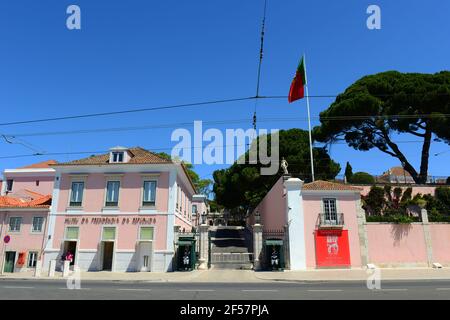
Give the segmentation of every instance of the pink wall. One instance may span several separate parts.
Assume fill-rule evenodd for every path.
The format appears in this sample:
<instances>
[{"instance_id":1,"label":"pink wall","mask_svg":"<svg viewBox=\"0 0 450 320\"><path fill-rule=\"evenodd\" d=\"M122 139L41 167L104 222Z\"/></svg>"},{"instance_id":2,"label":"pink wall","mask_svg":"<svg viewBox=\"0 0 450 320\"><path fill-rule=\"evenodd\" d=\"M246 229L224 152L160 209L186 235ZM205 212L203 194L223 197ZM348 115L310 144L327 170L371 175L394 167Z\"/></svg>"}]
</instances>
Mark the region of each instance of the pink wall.
<instances>
[{"instance_id":1,"label":"pink wall","mask_svg":"<svg viewBox=\"0 0 450 320\"><path fill-rule=\"evenodd\" d=\"M186 232L190 232L192 228L192 224L188 223L176 216L175 219L175 225L181 227L180 230L181 232L184 229Z\"/></svg>"},{"instance_id":2,"label":"pink wall","mask_svg":"<svg viewBox=\"0 0 450 320\"><path fill-rule=\"evenodd\" d=\"M430 223L430 229L432 244L432 248L433 258L434 262L438 262L444 264L450 264L450 224L446 224L442 223L438 224Z\"/></svg>"},{"instance_id":3,"label":"pink wall","mask_svg":"<svg viewBox=\"0 0 450 320\"><path fill-rule=\"evenodd\" d=\"M121 178L121 183L119 197L119 210L122 212L138 212L142 202L141 196L143 184L142 175L139 173L125 173ZM82 207L85 212L101 212L104 206L106 184L108 177L101 173L96 173L88 175L85 185ZM157 179L156 202L156 209L160 212L167 212L168 208L168 191L169 177L168 172L161 172ZM67 174L63 174L61 178L60 191L58 206L58 212L64 212L68 207L71 188L71 176Z\"/></svg>"},{"instance_id":4,"label":"pink wall","mask_svg":"<svg viewBox=\"0 0 450 320\"><path fill-rule=\"evenodd\" d=\"M412 194L413 198L417 193L425 194L429 194L434 195L435 190L436 186L412 186ZM361 192L362 195L367 195L369 192L372 186L367 186L355 185L355 186L363 189ZM407 186L401 188L405 190L409 187ZM383 185L379 185L379 187L383 188L385 186ZM398 187L393 185L392 188Z\"/></svg>"},{"instance_id":5,"label":"pink wall","mask_svg":"<svg viewBox=\"0 0 450 320\"><path fill-rule=\"evenodd\" d=\"M284 189L283 180L281 177L275 184L269 192L260 203L255 211L258 210L261 217L261 223L263 226L264 230L282 230L286 223L286 198L284 195ZM247 222L250 225L254 224L254 218L253 214Z\"/></svg>"},{"instance_id":6,"label":"pink wall","mask_svg":"<svg viewBox=\"0 0 450 320\"><path fill-rule=\"evenodd\" d=\"M25 189L45 195L51 195L53 191L54 180L54 176L50 176L45 176L23 177L10 177L10 179L13 179L13 188L12 193L17 192ZM39 186L36 185L36 181L39 181Z\"/></svg>"},{"instance_id":7,"label":"pink wall","mask_svg":"<svg viewBox=\"0 0 450 320\"><path fill-rule=\"evenodd\" d=\"M48 212L46 211L28 211L5 212L0 212L0 219L3 223L1 233L2 245L3 247L3 239L5 235L9 235L11 237L11 241L6 246L5 251L14 251L19 252L36 251L40 252L42 248ZM20 232L9 232L9 217L22 217L22 222ZM32 221L34 216L44 217L43 230L39 233L32 233Z\"/></svg>"},{"instance_id":8,"label":"pink wall","mask_svg":"<svg viewBox=\"0 0 450 320\"><path fill-rule=\"evenodd\" d=\"M344 220L345 224L343 230L348 230L351 267L361 267L361 251L359 241L356 200L359 198L359 194L349 193L350 194L328 196L327 194L315 195L303 193L303 207L305 218L306 263L308 268L316 268L315 236L314 236L317 229L318 217L322 210L322 197L337 198L337 206L338 212L344 214Z\"/></svg>"},{"instance_id":9,"label":"pink wall","mask_svg":"<svg viewBox=\"0 0 450 320\"><path fill-rule=\"evenodd\" d=\"M62 215L57 217L53 241L53 247L59 249L64 238L65 227L70 226L79 226L79 249L97 249L101 239L103 226L116 226L117 249L125 249L132 250L136 249L137 238L139 240L139 226L154 226L154 240L155 250L162 250L166 249L167 230L167 216L165 215L99 215L69 215ZM106 218L111 219L111 223L96 223L91 220L94 218ZM152 219L150 223L139 224L132 221L138 218ZM69 222L65 219L74 219Z\"/></svg>"},{"instance_id":10,"label":"pink wall","mask_svg":"<svg viewBox=\"0 0 450 320\"><path fill-rule=\"evenodd\" d=\"M420 263L427 263L427 257L423 226L420 224L413 224L407 225L397 224L367 223L367 230L369 250L369 262L376 264Z\"/></svg>"}]
</instances>

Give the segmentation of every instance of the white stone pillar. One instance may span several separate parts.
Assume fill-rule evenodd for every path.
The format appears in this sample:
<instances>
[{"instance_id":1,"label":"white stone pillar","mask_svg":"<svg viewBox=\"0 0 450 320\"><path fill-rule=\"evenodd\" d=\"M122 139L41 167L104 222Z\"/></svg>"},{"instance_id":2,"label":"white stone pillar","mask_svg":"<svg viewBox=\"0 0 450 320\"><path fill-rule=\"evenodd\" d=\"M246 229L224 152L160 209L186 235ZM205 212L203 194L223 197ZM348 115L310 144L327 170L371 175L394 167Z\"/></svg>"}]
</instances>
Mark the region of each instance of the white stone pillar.
<instances>
[{"instance_id":1,"label":"white stone pillar","mask_svg":"<svg viewBox=\"0 0 450 320\"><path fill-rule=\"evenodd\" d=\"M263 241L262 236L263 226L257 223L253 226L253 245L254 253L253 251L254 259L254 270L257 271L261 270L262 268L261 260L263 259L262 255Z\"/></svg>"},{"instance_id":2,"label":"white stone pillar","mask_svg":"<svg viewBox=\"0 0 450 320\"><path fill-rule=\"evenodd\" d=\"M34 277L39 278L41 277L42 267L42 262L43 261L39 260L36 262L36 266L34 272Z\"/></svg>"},{"instance_id":3,"label":"white stone pillar","mask_svg":"<svg viewBox=\"0 0 450 320\"><path fill-rule=\"evenodd\" d=\"M433 264L433 254L432 247L431 232L430 227L427 210L423 208L421 210L421 216L424 235L425 245L426 243L427 259L427 263L430 268Z\"/></svg>"},{"instance_id":4,"label":"white stone pillar","mask_svg":"<svg viewBox=\"0 0 450 320\"><path fill-rule=\"evenodd\" d=\"M65 259L63 266L63 278L65 278L69 276L70 270L70 261L66 260Z\"/></svg>"},{"instance_id":5,"label":"white stone pillar","mask_svg":"<svg viewBox=\"0 0 450 320\"><path fill-rule=\"evenodd\" d=\"M301 191L304 182L297 178L290 178L283 182L286 190L286 220L288 225L289 243L289 261L291 270L306 270L306 255L305 232L305 226L303 204Z\"/></svg>"},{"instance_id":6,"label":"white stone pillar","mask_svg":"<svg viewBox=\"0 0 450 320\"><path fill-rule=\"evenodd\" d=\"M49 271L48 275L49 277L53 277L55 276L56 260L52 259L54 260L50 260L49 267Z\"/></svg>"},{"instance_id":7,"label":"white stone pillar","mask_svg":"<svg viewBox=\"0 0 450 320\"><path fill-rule=\"evenodd\" d=\"M208 259L209 241L208 234L209 230L209 226L205 224L203 224L199 226L200 241L199 247L200 247L199 261L199 265L198 269L203 270L209 269L208 268Z\"/></svg>"}]
</instances>

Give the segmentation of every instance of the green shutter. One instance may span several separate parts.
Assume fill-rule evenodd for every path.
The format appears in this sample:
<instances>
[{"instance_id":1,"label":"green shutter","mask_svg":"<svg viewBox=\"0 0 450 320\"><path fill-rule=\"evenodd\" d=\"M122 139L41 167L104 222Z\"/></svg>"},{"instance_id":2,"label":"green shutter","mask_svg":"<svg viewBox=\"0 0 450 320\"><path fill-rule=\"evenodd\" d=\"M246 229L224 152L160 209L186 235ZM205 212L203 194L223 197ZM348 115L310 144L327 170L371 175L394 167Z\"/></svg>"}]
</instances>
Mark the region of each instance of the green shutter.
<instances>
[{"instance_id":1,"label":"green shutter","mask_svg":"<svg viewBox=\"0 0 450 320\"><path fill-rule=\"evenodd\" d=\"M140 240L153 240L153 227L141 227L140 234Z\"/></svg>"},{"instance_id":2,"label":"green shutter","mask_svg":"<svg viewBox=\"0 0 450 320\"><path fill-rule=\"evenodd\" d=\"M115 240L115 227L104 227L103 230L103 235L102 240Z\"/></svg>"},{"instance_id":3,"label":"green shutter","mask_svg":"<svg viewBox=\"0 0 450 320\"><path fill-rule=\"evenodd\" d=\"M78 239L78 235L79 229L78 227L67 227L66 230L66 239Z\"/></svg>"}]
</instances>

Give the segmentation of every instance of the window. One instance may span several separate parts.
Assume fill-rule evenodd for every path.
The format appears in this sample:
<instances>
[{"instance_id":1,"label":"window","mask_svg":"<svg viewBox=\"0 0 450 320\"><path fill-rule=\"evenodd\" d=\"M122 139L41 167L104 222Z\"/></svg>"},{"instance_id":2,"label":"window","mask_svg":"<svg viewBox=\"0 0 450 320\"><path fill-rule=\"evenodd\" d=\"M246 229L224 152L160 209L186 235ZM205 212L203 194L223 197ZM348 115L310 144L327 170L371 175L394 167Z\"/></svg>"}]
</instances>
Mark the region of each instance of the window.
<instances>
[{"instance_id":1,"label":"window","mask_svg":"<svg viewBox=\"0 0 450 320\"><path fill-rule=\"evenodd\" d=\"M123 162L124 158L124 153L122 152L113 152L112 155L112 162L115 163L119 163Z\"/></svg>"},{"instance_id":2,"label":"window","mask_svg":"<svg viewBox=\"0 0 450 320\"><path fill-rule=\"evenodd\" d=\"M140 230L140 234L139 239L142 240L153 240L153 227L141 227Z\"/></svg>"},{"instance_id":3,"label":"window","mask_svg":"<svg viewBox=\"0 0 450 320\"><path fill-rule=\"evenodd\" d=\"M330 199L323 199L323 205L325 217L326 222L327 221L337 221L337 214L336 199L332 198L328 198Z\"/></svg>"},{"instance_id":4,"label":"window","mask_svg":"<svg viewBox=\"0 0 450 320\"><path fill-rule=\"evenodd\" d=\"M76 240L78 239L79 231L79 227L66 227L66 234L65 238L68 240Z\"/></svg>"},{"instance_id":5,"label":"window","mask_svg":"<svg viewBox=\"0 0 450 320\"><path fill-rule=\"evenodd\" d=\"M20 217L10 217L9 224L9 231L14 232L19 232L21 227L22 218Z\"/></svg>"},{"instance_id":6,"label":"window","mask_svg":"<svg viewBox=\"0 0 450 320\"><path fill-rule=\"evenodd\" d=\"M38 256L38 252L29 252L28 255L28 262L27 266L30 268L35 268L36 266Z\"/></svg>"},{"instance_id":7,"label":"window","mask_svg":"<svg viewBox=\"0 0 450 320\"><path fill-rule=\"evenodd\" d=\"M193 214L197 214L197 205L193 204L195 205L192 205L192 212Z\"/></svg>"},{"instance_id":8,"label":"window","mask_svg":"<svg viewBox=\"0 0 450 320\"><path fill-rule=\"evenodd\" d=\"M115 227L104 227L103 229L102 240L115 240Z\"/></svg>"},{"instance_id":9,"label":"window","mask_svg":"<svg viewBox=\"0 0 450 320\"><path fill-rule=\"evenodd\" d=\"M143 206L153 206L155 205L156 191L156 181L144 181L143 188Z\"/></svg>"},{"instance_id":10,"label":"window","mask_svg":"<svg viewBox=\"0 0 450 320\"><path fill-rule=\"evenodd\" d=\"M82 204L83 193L84 187L84 182L82 181L78 181L76 182L72 182L71 195L70 202L70 206L75 206L73 207L81 206Z\"/></svg>"},{"instance_id":11,"label":"window","mask_svg":"<svg viewBox=\"0 0 450 320\"><path fill-rule=\"evenodd\" d=\"M33 217L32 226L32 232L42 232L42 230L44 219L43 217Z\"/></svg>"},{"instance_id":12,"label":"window","mask_svg":"<svg viewBox=\"0 0 450 320\"><path fill-rule=\"evenodd\" d=\"M13 188L13 181L12 179L8 179L7 182L6 190L7 192L11 192Z\"/></svg>"},{"instance_id":13,"label":"window","mask_svg":"<svg viewBox=\"0 0 450 320\"><path fill-rule=\"evenodd\" d=\"M115 207L118 206L119 193L120 185L120 181L109 181L107 182L107 186L106 199L105 206L111 206Z\"/></svg>"}]
</instances>

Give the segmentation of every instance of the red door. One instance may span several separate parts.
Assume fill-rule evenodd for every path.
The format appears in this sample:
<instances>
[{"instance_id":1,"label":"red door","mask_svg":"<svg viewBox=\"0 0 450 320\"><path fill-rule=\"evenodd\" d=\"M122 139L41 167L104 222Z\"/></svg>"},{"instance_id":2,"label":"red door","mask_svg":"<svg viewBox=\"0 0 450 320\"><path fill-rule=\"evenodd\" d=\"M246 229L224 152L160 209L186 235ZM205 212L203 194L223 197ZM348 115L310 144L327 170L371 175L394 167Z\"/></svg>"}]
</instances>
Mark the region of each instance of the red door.
<instances>
[{"instance_id":1,"label":"red door","mask_svg":"<svg viewBox=\"0 0 450 320\"><path fill-rule=\"evenodd\" d=\"M316 261L317 267L323 267L327 268L338 267L351 267L348 234L348 230L318 230L315 232L316 254Z\"/></svg>"}]
</instances>

